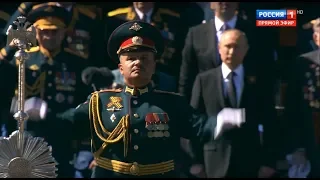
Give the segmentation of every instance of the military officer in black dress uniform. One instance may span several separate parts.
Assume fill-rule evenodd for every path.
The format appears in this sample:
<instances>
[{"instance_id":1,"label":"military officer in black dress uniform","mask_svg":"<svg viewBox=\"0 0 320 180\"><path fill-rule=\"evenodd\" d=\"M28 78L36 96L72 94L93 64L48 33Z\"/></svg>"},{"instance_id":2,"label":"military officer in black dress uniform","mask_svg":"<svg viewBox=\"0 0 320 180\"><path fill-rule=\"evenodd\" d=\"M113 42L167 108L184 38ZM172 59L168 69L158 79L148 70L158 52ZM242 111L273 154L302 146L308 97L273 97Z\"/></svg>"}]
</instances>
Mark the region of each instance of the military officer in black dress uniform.
<instances>
[{"instance_id":1,"label":"military officer in black dress uniform","mask_svg":"<svg viewBox=\"0 0 320 180\"><path fill-rule=\"evenodd\" d=\"M74 55L80 56L92 66L104 66L103 55L105 47L105 38L103 37L104 27L102 20L101 9L96 5L88 3L72 2L22 2L18 8L12 16L11 16L2 33L6 34L5 33L14 20L19 16L26 16L32 9L37 8L44 6L51 5L61 6L65 8L70 14L71 19L66 32L65 41L65 45L71 50ZM0 56L2 54L0 51Z\"/></svg>"},{"instance_id":2,"label":"military officer in black dress uniform","mask_svg":"<svg viewBox=\"0 0 320 180\"><path fill-rule=\"evenodd\" d=\"M283 146L287 153L300 154L300 159L304 159L303 161L309 160L311 165L311 172L306 176L309 178L316 178L320 177L320 171L319 173L320 163L320 114L320 51L319 49L300 55L293 63L288 84L285 98L286 102L285 111L285 128L284 126L286 136L283 136ZM304 153L298 153L302 151Z\"/></svg>"},{"instance_id":3,"label":"military officer in black dress uniform","mask_svg":"<svg viewBox=\"0 0 320 180\"><path fill-rule=\"evenodd\" d=\"M47 106L46 117L42 116L42 121L31 114L26 126L28 132L37 137L44 137L47 142L53 147L53 155L59 164L58 177L73 177L74 172L73 168L69 162L72 158L72 154L71 139L69 135L60 132L68 132L67 124L56 118L56 114L64 111L69 108L74 107L85 99L91 91L87 86L82 83L81 78L81 73L86 65L81 57L74 55L71 50L67 48L63 48L62 43L65 36L66 27L70 21L70 14L62 7L50 5L46 5L35 8L28 14L28 20L33 23L36 30L36 36L39 46L31 48L28 52L30 56L26 63L26 94L27 102L29 98L37 98L36 102L40 102L39 100L46 102ZM4 69L12 70L10 66L14 67L18 65L18 61L13 60L13 55L16 50L13 46L8 45L5 49L6 55L2 61L2 65L6 65L10 67ZM34 108L35 104L27 104L25 110ZM11 126L11 131L17 128L15 126ZM11 64L3 62L7 60L11 61ZM17 122L13 120L14 124Z\"/></svg>"},{"instance_id":4,"label":"military officer in black dress uniform","mask_svg":"<svg viewBox=\"0 0 320 180\"><path fill-rule=\"evenodd\" d=\"M108 50L110 56L119 63L119 68L121 73L124 77L126 86L122 89L97 91L91 94L86 101L78 106L75 110L61 115L64 120L68 120L72 122L74 126L76 136L84 138L91 136L92 142L92 149L97 166L93 169L93 173L92 177L96 178L109 177L178 177L176 162L180 148L180 136L189 139L196 145L198 141L197 134L201 131L203 122L208 118L195 113L182 96L170 92L155 90L151 82L152 76L155 70L156 58L163 53L163 43L161 34L156 28L149 24L139 21L130 21L121 25L114 31L109 39ZM200 172L203 170L201 156L201 152L194 152L194 164L198 165L196 169Z\"/></svg>"}]
</instances>

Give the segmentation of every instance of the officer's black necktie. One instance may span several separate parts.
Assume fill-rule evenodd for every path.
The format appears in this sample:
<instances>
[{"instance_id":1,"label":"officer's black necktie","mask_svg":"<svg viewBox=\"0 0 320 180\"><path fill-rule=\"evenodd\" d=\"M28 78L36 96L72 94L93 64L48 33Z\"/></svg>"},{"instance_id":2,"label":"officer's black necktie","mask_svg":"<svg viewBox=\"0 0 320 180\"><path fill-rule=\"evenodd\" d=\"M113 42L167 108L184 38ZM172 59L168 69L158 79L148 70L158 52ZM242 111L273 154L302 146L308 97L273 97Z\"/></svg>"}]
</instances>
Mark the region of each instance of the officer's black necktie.
<instances>
[{"instance_id":1,"label":"officer's black necktie","mask_svg":"<svg viewBox=\"0 0 320 180\"><path fill-rule=\"evenodd\" d=\"M147 22L147 15L145 14L143 14L141 21L148 23Z\"/></svg>"},{"instance_id":2,"label":"officer's black necktie","mask_svg":"<svg viewBox=\"0 0 320 180\"><path fill-rule=\"evenodd\" d=\"M232 72L228 75L227 79L228 79L227 87L228 85L227 90L227 94L230 105L232 108L236 108L237 106L237 100L236 89L234 81L234 77L237 75L233 72Z\"/></svg>"}]
</instances>

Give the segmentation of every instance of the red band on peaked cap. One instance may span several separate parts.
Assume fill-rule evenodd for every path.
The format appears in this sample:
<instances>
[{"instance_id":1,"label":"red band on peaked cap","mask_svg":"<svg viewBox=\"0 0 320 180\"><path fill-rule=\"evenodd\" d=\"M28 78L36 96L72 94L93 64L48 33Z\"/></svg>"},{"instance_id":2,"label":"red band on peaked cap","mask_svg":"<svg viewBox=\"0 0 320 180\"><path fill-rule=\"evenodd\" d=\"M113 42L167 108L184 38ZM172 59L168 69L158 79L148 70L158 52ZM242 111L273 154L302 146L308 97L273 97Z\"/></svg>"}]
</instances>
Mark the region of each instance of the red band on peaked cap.
<instances>
[{"instance_id":1,"label":"red band on peaked cap","mask_svg":"<svg viewBox=\"0 0 320 180\"><path fill-rule=\"evenodd\" d=\"M120 51L129 47L136 46L141 46L148 47L154 49L155 49L155 43L151 40L150 39L138 36L133 36L135 37L132 37L122 42L118 51L118 55Z\"/></svg>"},{"instance_id":2,"label":"red band on peaked cap","mask_svg":"<svg viewBox=\"0 0 320 180\"><path fill-rule=\"evenodd\" d=\"M131 47L145 47L154 51L157 55L161 55L164 50L164 41L161 32L155 27L148 23L137 21L129 21L124 23L115 29L110 36L108 42L107 50L109 55L111 59L118 63L119 63L119 55L123 50L123 48L128 49ZM134 44L133 39L135 42Z\"/></svg>"}]
</instances>

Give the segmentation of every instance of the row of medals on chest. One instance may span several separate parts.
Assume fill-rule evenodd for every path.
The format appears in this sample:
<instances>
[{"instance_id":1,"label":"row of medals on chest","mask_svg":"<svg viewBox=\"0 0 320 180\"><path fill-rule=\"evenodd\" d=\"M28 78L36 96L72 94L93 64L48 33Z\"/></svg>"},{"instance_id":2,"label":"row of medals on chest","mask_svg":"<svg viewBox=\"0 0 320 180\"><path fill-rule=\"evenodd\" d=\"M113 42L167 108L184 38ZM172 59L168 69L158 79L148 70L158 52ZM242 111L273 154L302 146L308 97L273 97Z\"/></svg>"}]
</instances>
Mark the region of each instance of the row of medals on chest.
<instances>
[{"instance_id":1,"label":"row of medals on chest","mask_svg":"<svg viewBox=\"0 0 320 180\"><path fill-rule=\"evenodd\" d=\"M311 77L313 75L309 72L306 72L305 75L307 79L307 86L309 87L305 87L306 89L304 91L304 99L309 101L309 106L313 108L320 108L320 102L319 100L315 98L315 94L318 93L317 88L320 87L320 77L319 79L320 73L320 68L318 67L315 68L316 72L315 71L316 79L316 86L315 86L313 81Z\"/></svg>"},{"instance_id":2,"label":"row of medals on chest","mask_svg":"<svg viewBox=\"0 0 320 180\"><path fill-rule=\"evenodd\" d=\"M60 84L66 85L70 85L74 86L76 83L76 76L75 72L71 72L67 71L66 63L65 65L63 62L62 67L62 71L56 71L55 74L55 83ZM38 66L35 70L34 67L32 67L36 65L31 65L29 69L32 71L32 77L36 78L36 76L37 78L39 73L39 75L45 72L42 71L38 69L40 68ZM53 75L53 71L49 70L46 70L45 73L50 76Z\"/></svg>"},{"instance_id":3,"label":"row of medals on chest","mask_svg":"<svg viewBox=\"0 0 320 180\"><path fill-rule=\"evenodd\" d=\"M67 77L61 78L61 74L72 74L70 73L65 71L63 72L56 72L55 82L56 88L57 90L61 90L74 91L72 85L73 87L76 83L75 77L69 78L71 77ZM66 99L64 95L62 93L58 93L55 98L57 102L61 103ZM39 72L37 74L37 71L32 71L32 77L36 78L38 76ZM69 103L72 103L74 98L72 97L74 96L68 96L68 98L67 98ZM48 70L46 74L50 76L53 74L52 71ZM49 81L48 86L51 87L52 85L51 81L50 83ZM48 96L49 100L50 100L51 96Z\"/></svg>"},{"instance_id":4,"label":"row of medals on chest","mask_svg":"<svg viewBox=\"0 0 320 180\"><path fill-rule=\"evenodd\" d=\"M146 128L148 131L147 135L149 139L150 138L159 138L166 137L166 138L170 137L169 127L168 123L164 123L160 122L156 123L150 123L146 122Z\"/></svg>"}]
</instances>

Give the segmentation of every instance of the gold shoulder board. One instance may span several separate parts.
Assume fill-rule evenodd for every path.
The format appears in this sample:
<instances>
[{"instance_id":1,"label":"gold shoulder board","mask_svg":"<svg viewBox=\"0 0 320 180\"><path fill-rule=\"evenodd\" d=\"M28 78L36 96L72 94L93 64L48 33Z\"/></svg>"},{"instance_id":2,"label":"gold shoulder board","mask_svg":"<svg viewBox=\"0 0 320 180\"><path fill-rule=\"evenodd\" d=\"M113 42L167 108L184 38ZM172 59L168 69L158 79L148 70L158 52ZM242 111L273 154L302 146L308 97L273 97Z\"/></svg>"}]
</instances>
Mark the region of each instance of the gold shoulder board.
<instances>
[{"instance_id":1,"label":"gold shoulder board","mask_svg":"<svg viewBox=\"0 0 320 180\"><path fill-rule=\"evenodd\" d=\"M84 59L88 59L88 54L81 54L69 48L64 48L64 51L69 53L73 55L75 55Z\"/></svg>"},{"instance_id":2,"label":"gold shoulder board","mask_svg":"<svg viewBox=\"0 0 320 180\"><path fill-rule=\"evenodd\" d=\"M32 47L28 50L26 50L26 52L31 53L32 52L36 52L40 50L39 46L35 46L37 47Z\"/></svg>"},{"instance_id":3,"label":"gold shoulder board","mask_svg":"<svg viewBox=\"0 0 320 180\"><path fill-rule=\"evenodd\" d=\"M131 9L131 7L127 7L125 8L119 8L115 10L108 12L107 15L109 17L115 16L121 14L129 13Z\"/></svg>"},{"instance_id":4,"label":"gold shoulder board","mask_svg":"<svg viewBox=\"0 0 320 180\"><path fill-rule=\"evenodd\" d=\"M10 19L10 15L9 14L5 12L0 10L0 18L6 21L8 21Z\"/></svg>"},{"instance_id":5,"label":"gold shoulder board","mask_svg":"<svg viewBox=\"0 0 320 180\"><path fill-rule=\"evenodd\" d=\"M118 93L122 91L122 89L104 89L102 90L98 91L103 93L104 92L117 92Z\"/></svg>"},{"instance_id":6,"label":"gold shoulder board","mask_svg":"<svg viewBox=\"0 0 320 180\"><path fill-rule=\"evenodd\" d=\"M164 14L172 16L179 18L180 18L180 14L169 9L163 8L159 8L159 10L157 10L161 13L159 14Z\"/></svg>"},{"instance_id":7,"label":"gold shoulder board","mask_svg":"<svg viewBox=\"0 0 320 180\"><path fill-rule=\"evenodd\" d=\"M169 94L180 96L183 96L181 94L173 92L165 91L158 90L154 90L154 92L158 93Z\"/></svg>"},{"instance_id":8,"label":"gold shoulder board","mask_svg":"<svg viewBox=\"0 0 320 180\"><path fill-rule=\"evenodd\" d=\"M21 3L19 7L18 6L18 11L23 14L25 14L26 4L25 3Z\"/></svg>"},{"instance_id":9,"label":"gold shoulder board","mask_svg":"<svg viewBox=\"0 0 320 180\"><path fill-rule=\"evenodd\" d=\"M96 13L85 7L77 7L78 11L83 14L91 18L91 19L95 19L96 17Z\"/></svg>"}]
</instances>

